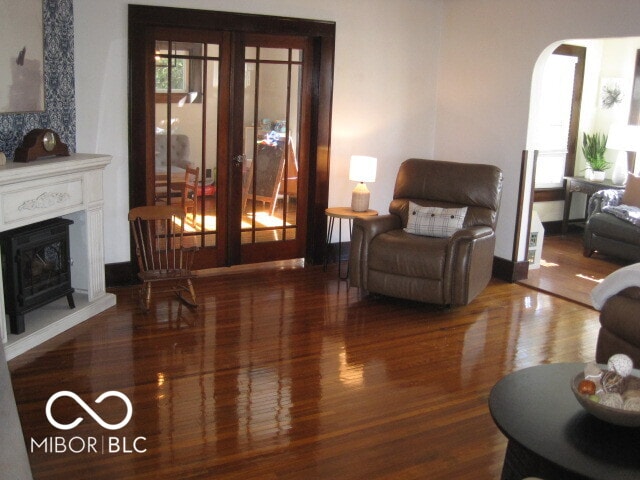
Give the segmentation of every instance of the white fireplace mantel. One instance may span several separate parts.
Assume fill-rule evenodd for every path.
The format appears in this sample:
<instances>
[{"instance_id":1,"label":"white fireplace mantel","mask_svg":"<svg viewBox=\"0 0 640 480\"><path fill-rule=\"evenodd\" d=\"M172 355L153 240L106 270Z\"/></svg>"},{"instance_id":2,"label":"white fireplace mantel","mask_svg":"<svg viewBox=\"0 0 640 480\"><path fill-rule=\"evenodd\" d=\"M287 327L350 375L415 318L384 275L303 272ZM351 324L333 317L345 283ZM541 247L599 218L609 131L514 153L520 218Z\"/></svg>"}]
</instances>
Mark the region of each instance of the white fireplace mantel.
<instances>
[{"instance_id":1,"label":"white fireplace mantel","mask_svg":"<svg viewBox=\"0 0 640 480\"><path fill-rule=\"evenodd\" d=\"M48 158L26 163L9 162L0 167L0 232L57 217L65 217L74 221L70 228L71 272L76 308L70 310L63 297L62 302L53 302L25 315L26 332L18 335L10 334L5 313L4 298L0 295L0 335L4 344L7 360L14 357L116 304L115 295L106 292L104 268L103 199L103 170L111 161L111 156L95 154L74 154L67 157ZM0 271L0 289L3 289L3 279Z\"/></svg>"}]
</instances>

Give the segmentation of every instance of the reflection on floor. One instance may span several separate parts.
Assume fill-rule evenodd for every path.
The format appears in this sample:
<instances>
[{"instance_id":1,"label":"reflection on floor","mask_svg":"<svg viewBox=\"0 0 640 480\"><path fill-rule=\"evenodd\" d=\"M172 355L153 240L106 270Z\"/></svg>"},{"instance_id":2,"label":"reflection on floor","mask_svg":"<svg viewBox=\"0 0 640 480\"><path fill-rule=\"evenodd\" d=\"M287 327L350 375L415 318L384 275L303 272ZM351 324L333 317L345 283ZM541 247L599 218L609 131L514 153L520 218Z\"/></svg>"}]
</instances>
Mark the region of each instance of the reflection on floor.
<instances>
[{"instance_id":1,"label":"reflection on floor","mask_svg":"<svg viewBox=\"0 0 640 480\"><path fill-rule=\"evenodd\" d=\"M549 236L544 239L540 269L530 269L528 279L517 282L523 285L561 297L586 306L591 307L590 291L609 274L628 263L624 261L595 253L589 258L582 256L582 232L574 234Z\"/></svg>"},{"instance_id":2,"label":"reflection on floor","mask_svg":"<svg viewBox=\"0 0 640 480\"><path fill-rule=\"evenodd\" d=\"M197 215L194 221L193 214L187 214L188 231L192 232L201 231L215 231L217 228L217 219L216 215ZM283 222L282 216L272 215L265 211L257 211L255 214L255 228L261 228L266 227L268 228L289 227L292 225L288 222ZM253 224L254 214L247 214L242 217L241 228L244 230L253 228Z\"/></svg>"},{"instance_id":3,"label":"reflection on floor","mask_svg":"<svg viewBox=\"0 0 640 480\"><path fill-rule=\"evenodd\" d=\"M284 239L291 240L296 238L296 226L297 204L294 199L288 201L286 207L286 213L284 203L281 198L276 204L276 208L272 215L269 206L259 202L248 202L241 220L242 238L243 243L279 241ZM215 197L209 196L205 198L204 215L200 207L195 216L192 212L187 213L187 223L186 232L197 233L203 232L207 235L206 244L210 246L215 245L215 234L218 228L218 221ZM254 230L256 235L251 235Z\"/></svg>"}]
</instances>

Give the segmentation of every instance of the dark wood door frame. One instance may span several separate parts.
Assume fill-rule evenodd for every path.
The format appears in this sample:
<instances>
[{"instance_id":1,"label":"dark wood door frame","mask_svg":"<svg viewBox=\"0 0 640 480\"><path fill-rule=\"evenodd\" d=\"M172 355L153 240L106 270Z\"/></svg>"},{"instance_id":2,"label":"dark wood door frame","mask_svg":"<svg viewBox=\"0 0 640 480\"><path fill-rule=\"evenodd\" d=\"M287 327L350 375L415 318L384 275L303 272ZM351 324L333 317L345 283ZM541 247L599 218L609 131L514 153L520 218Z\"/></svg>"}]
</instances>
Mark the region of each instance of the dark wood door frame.
<instances>
[{"instance_id":1,"label":"dark wood door frame","mask_svg":"<svg viewBox=\"0 0 640 480\"><path fill-rule=\"evenodd\" d=\"M307 226L307 243L305 251L305 260L313 264L320 264L323 259L326 236L326 217L324 212L328 205L331 119L335 40L335 22L324 21L189 9L135 5L129 5L128 13L129 51L129 193L130 207L147 204L152 174L145 159L153 157L153 131L154 119L150 118L145 105L149 102L154 102L154 79L147 74L153 69L147 68L145 54L149 46L149 30L161 27L174 27L198 30L216 30L224 32L241 32L286 35L297 35L310 37L314 47L314 78L311 104L311 135L310 142ZM138 126L147 125L146 129Z\"/></svg>"},{"instance_id":2,"label":"dark wood door frame","mask_svg":"<svg viewBox=\"0 0 640 480\"><path fill-rule=\"evenodd\" d=\"M640 50L636 50L636 54L634 76L629 116L629 125L640 125ZM628 171L633 172L635 171L636 156L636 152L628 152Z\"/></svg>"}]
</instances>

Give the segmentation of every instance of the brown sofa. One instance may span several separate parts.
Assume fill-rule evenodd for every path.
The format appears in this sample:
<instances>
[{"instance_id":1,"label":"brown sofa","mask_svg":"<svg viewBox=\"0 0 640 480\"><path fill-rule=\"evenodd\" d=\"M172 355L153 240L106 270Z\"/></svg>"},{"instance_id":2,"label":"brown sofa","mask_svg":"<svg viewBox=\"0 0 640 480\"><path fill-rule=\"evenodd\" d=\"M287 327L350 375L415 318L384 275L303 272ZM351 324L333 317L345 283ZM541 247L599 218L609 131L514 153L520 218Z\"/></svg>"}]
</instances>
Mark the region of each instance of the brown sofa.
<instances>
[{"instance_id":1,"label":"brown sofa","mask_svg":"<svg viewBox=\"0 0 640 480\"><path fill-rule=\"evenodd\" d=\"M23 433L12 386L10 373L8 368L3 345L0 342L0 478L16 480L32 480L32 475Z\"/></svg>"},{"instance_id":2,"label":"brown sofa","mask_svg":"<svg viewBox=\"0 0 640 480\"><path fill-rule=\"evenodd\" d=\"M640 227L626 220L620 218L606 211L607 208L620 206L625 191L608 189L600 191L592 196L589 203L589 215L585 225L584 236L584 245L583 252L584 256L589 257L595 252L635 262L640 262Z\"/></svg>"},{"instance_id":3,"label":"brown sofa","mask_svg":"<svg viewBox=\"0 0 640 480\"><path fill-rule=\"evenodd\" d=\"M495 243L495 230L502 189L503 174L496 166L418 159L408 159L400 166L388 215L354 219L349 263L350 285L367 292L435 304L451 306L467 304L485 288L491 278ZM461 228L448 237L436 237L409 233L404 230L408 223L410 201L420 206L451 208L468 207Z\"/></svg>"},{"instance_id":4,"label":"brown sofa","mask_svg":"<svg viewBox=\"0 0 640 480\"><path fill-rule=\"evenodd\" d=\"M596 362L605 364L611 355L619 353L625 354L632 358L635 368L640 368L640 286L632 286L624 289L617 294L608 298L602 307L600 315L600 322L601 326L597 340L596 353Z\"/></svg>"}]
</instances>

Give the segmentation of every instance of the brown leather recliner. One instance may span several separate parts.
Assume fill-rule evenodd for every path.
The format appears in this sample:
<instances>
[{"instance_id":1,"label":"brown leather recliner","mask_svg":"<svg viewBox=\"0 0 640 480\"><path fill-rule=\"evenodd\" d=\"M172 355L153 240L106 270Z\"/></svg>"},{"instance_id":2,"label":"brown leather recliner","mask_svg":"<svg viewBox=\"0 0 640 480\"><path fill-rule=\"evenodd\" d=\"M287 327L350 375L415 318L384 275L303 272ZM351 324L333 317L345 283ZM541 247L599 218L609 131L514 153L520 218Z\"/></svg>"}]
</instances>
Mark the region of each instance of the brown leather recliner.
<instances>
[{"instance_id":1,"label":"brown leather recliner","mask_svg":"<svg viewBox=\"0 0 640 480\"><path fill-rule=\"evenodd\" d=\"M495 243L495 232L502 189L503 176L501 170L495 166L419 159L408 159L400 166L388 215L354 219L349 263L350 285L368 292L440 305L454 306L468 304L486 287L491 277ZM407 226L410 201L418 205L448 208L468 207L462 227L447 238L411 234L402 229Z\"/></svg>"},{"instance_id":2,"label":"brown leather recliner","mask_svg":"<svg viewBox=\"0 0 640 480\"><path fill-rule=\"evenodd\" d=\"M625 288L617 294L608 298L602 307L600 315L600 322L601 326L597 340L596 357L596 362L606 364L610 356L619 353L627 354L633 361L635 369L640 367L640 324L638 320L640 316L640 286Z\"/></svg>"}]
</instances>

